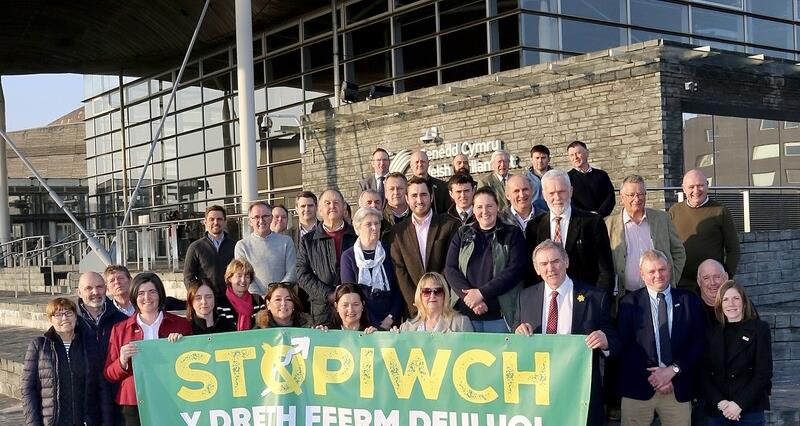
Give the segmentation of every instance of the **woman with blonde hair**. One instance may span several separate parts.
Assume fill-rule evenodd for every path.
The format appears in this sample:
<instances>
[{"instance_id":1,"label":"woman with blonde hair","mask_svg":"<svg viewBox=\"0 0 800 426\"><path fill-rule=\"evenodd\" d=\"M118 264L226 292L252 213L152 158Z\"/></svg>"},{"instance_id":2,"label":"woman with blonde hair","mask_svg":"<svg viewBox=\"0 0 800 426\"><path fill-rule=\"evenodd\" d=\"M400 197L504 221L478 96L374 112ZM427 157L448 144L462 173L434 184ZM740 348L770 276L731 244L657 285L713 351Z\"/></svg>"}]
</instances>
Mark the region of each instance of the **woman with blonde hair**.
<instances>
[{"instance_id":1,"label":"woman with blonde hair","mask_svg":"<svg viewBox=\"0 0 800 426\"><path fill-rule=\"evenodd\" d=\"M403 323L400 328L400 332L409 331L450 332L474 331L470 319L454 310L451 305L449 285L441 274L434 272L427 272L420 279L415 292L415 305L418 309L416 317Z\"/></svg>"},{"instance_id":2,"label":"woman with blonde hair","mask_svg":"<svg viewBox=\"0 0 800 426\"><path fill-rule=\"evenodd\" d=\"M249 288L254 276L254 269L245 259L235 259L227 265L224 277L227 288L224 296L217 301L217 309L221 317L225 317L235 323L237 331L254 329L256 316L265 306L264 299L259 295L250 293Z\"/></svg>"}]
</instances>

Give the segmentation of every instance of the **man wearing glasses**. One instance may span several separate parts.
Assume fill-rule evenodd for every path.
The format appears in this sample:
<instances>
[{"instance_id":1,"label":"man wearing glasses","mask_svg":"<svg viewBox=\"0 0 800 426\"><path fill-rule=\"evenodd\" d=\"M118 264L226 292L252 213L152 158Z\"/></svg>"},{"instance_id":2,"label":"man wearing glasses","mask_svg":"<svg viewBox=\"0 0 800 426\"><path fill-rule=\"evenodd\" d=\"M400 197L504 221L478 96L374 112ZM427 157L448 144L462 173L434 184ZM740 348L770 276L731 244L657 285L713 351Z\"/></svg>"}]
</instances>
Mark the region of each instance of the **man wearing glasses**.
<instances>
[{"instance_id":1,"label":"man wearing glasses","mask_svg":"<svg viewBox=\"0 0 800 426\"><path fill-rule=\"evenodd\" d=\"M624 179L620 193L623 207L620 214L608 216L605 220L609 235L615 272L618 280L617 287L619 299L626 293L643 288L644 283L639 272L639 263L642 253L655 248L665 254L672 268L673 285L676 285L686 260L686 255L683 244L670 218L669 214L663 211L645 207L646 201L646 187L643 177L636 175L629 175Z\"/></svg>"},{"instance_id":2,"label":"man wearing glasses","mask_svg":"<svg viewBox=\"0 0 800 426\"><path fill-rule=\"evenodd\" d=\"M251 204L248 213L248 218L252 233L236 243L234 254L235 258L245 260L252 265L255 275L250 285L249 292L253 294L266 295L268 283L277 282L292 282L296 280L296 251L291 237L274 232L270 228L272 220L272 207L267 203L259 201Z\"/></svg>"},{"instance_id":3,"label":"man wearing glasses","mask_svg":"<svg viewBox=\"0 0 800 426\"><path fill-rule=\"evenodd\" d=\"M388 152L382 148L377 148L373 153L371 163L374 173L373 175L363 179L359 183L360 191L373 190L377 191L383 199L385 180L389 172L390 161Z\"/></svg>"}]
</instances>

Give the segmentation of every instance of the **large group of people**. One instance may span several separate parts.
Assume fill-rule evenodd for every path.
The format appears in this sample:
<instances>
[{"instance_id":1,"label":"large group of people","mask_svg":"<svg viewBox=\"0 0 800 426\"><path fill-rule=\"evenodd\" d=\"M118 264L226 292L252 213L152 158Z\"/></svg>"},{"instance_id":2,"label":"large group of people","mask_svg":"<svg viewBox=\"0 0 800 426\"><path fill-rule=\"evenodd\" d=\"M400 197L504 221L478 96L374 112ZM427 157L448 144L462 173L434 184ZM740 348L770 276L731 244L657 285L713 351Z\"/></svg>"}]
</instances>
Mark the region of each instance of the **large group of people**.
<instances>
[{"instance_id":1,"label":"large group of people","mask_svg":"<svg viewBox=\"0 0 800 426\"><path fill-rule=\"evenodd\" d=\"M226 209L211 205L205 215L206 234L189 246L184 269L187 297L185 318L168 313L178 301L167 297L159 276L145 271L132 278L125 266L111 265L104 274L86 273L81 276L77 304L65 298L54 299L46 309L52 328L29 345L22 386L28 424L139 424L131 361L138 353L134 341L163 338L174 341L186 335L281 327L307 327L372 332L474 332L585 335L586 346L593 352L588 425L602 425L613 412L620 410L622 425L650 425L657 414L662 425L764 424L764 411L769 409L772 369L770 331L748 299L742 284L732 280L740 255L730 211L708 197L706 179L698 169L687 172L682 186L687 198L667 212L646 207L646 183L640 175L627 176L620 184L621 210L612 215L617 195L607 173L590 165L587 144L576 140L566 148L573 168L567 172L550 167L550 148L538 144L530 150L531 167L522 174L509 174L509 153L500 150L491 156L492 173L477 182L469 173L469 159L462 155L453 158L454 175L446 183L428 174L428 155L422 150L411 154L411 177L390 170L389 152L379 147L370 158L374 173L361 181L356 211L350 216L342 192L330 187L318 195L304 190L295 198L296 226L288 227L289 208L255 201L247 213L253 234L235 242L226 231Z\"/></svg>"}]
</instances>

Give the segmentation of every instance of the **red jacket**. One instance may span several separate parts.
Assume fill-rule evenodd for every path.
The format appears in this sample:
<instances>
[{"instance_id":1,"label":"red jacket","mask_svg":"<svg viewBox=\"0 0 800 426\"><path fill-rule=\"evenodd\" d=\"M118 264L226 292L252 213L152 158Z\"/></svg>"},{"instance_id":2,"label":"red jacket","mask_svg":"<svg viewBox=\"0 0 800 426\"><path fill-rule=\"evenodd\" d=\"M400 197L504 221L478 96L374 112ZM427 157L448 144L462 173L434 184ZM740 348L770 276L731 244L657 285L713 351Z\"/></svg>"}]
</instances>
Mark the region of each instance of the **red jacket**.
<instances>
[{"instance_id":1,"label":"red jacket","mask_svg":"<svg viewBox=\"0 0 800 426\"><path fill-rule=\"evenodd\" d=\"M128 369L123 369L119 361L121 347L133 341L143 340L143 333L136 320L136 313L125 321L117 323L112 329L104 372L106 379L113 383L120 383L119 391L115 398L116 403L120 405L137 405L136 391L132 369L132 362L129 362ZM159 328L158 337L163 339L172 333L179 333L183 335L192 335L192 328L186 319L169 313L165 312Z\"/></svg>"}]
</instances>

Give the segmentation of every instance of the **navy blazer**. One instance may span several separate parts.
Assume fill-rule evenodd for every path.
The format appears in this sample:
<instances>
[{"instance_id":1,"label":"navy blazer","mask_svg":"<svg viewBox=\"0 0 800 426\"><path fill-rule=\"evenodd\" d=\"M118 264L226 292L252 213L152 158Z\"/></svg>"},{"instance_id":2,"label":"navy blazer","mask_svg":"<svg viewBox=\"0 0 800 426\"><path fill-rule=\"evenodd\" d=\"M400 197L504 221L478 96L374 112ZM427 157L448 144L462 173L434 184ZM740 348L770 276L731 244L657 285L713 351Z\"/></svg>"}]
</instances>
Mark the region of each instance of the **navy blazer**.
<instances>
[{"instance_id":1,"label":"navy blazer","mask_svg":"<svg viewBox=\"0 0 800 426\"><path fill-rule=\"evenodd\" d=\"M620 357L619 387L621 396L639 400L648 400L654 395L655 391L648 381L650 373L647 368L659 366L655 340L655 335L648 292L646 287L625 295L620 301L618 319L619 336L622 343L622 351ZM682 370L672 380L675 396L678 402L688 402L697 396L696 379L700 366L705 345L705 318L700 299L693 293L672 287L671 291L673 306L672 330L670 337L673 361Z\"/></svg>"},{"instance_id":2,"label":"navy blazer","mask_svg":"<svg viewBox=\"0 0 800 426\"><path fill-rule=\"evenodd\" d=\"M568 227L565 243L565 249L568 254L570 264L567 273L570 277L606 290L610 293L613 289L614 283L614 270L611 249L607 229L603 218L596 214L584 211L573 207ZM534 249L538 244L551 237L550 222L550 213L543 213L533 218L527 225L524 234L529 246L529 260ZM534 283L541 281L540 277L534 273Z\"/></svg>"},{"instance_id":3,"label":"navy blazer","mask_svg":"<svg viewBox=\"0 0 800 426\"><path fill-rule=\"evenodd\" d=\"M587 335L596 330L602 330L607 336L609 347L609 357L617 356L621 348L621 344L610 317L610 297L606 292L582 282L573 280L572 335ZM542 324L544 289L545 284L543 282L524 289L520 293L518 301L518 319L514 325L514 331L520 323L530 323L536 334L543 334ZM599 366L599 357L603 353L599 350L594 350L592 360L592 376L590 400L587 423L590 426L605 424L603 405L602 383Z\"/></svg>"}]
</instances>

